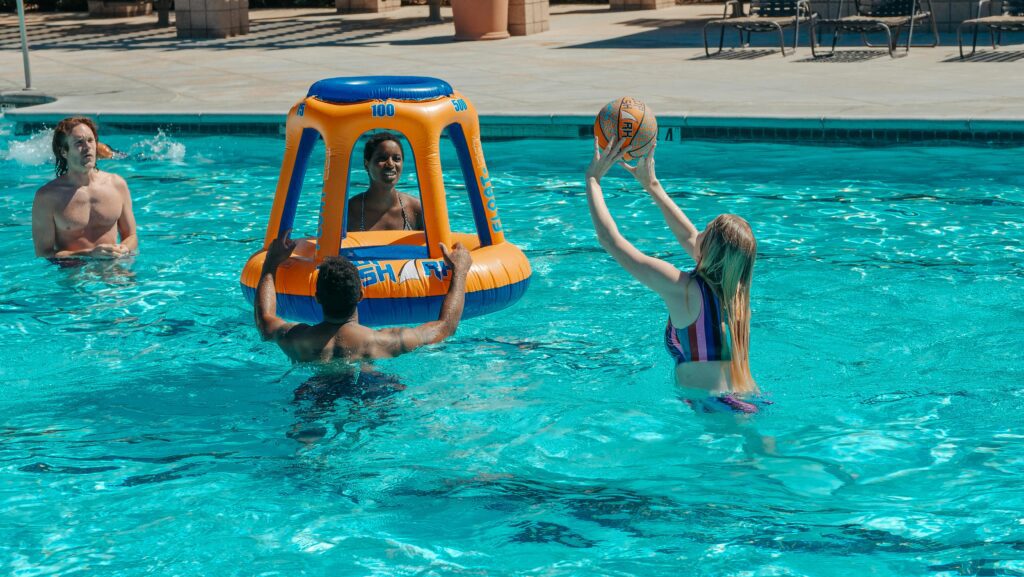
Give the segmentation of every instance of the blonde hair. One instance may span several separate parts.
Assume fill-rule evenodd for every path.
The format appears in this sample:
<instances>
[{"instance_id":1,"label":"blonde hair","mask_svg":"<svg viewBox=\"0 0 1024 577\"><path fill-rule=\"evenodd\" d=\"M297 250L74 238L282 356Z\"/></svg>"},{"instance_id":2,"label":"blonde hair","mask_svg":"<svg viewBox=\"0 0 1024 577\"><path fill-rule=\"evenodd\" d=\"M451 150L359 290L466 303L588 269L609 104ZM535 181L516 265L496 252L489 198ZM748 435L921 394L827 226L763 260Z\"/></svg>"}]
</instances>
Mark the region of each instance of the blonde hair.
<instances>
[{"instance_id":1,"label":"blonde hair","mask_svg":"<svg viewBox=\"0 0 1024 577\"><path fill-rule=\"evenodd\" d=\"M714 219L706 228L700 247L696 272L712 289L722 304L731 339L731 373L734 391L742 394L758 393L759 389L751 374L749 365L750 299L750 287L757 248L757 243L749 224L737 215L723 214Z\"/></svg>"}]
</instances>

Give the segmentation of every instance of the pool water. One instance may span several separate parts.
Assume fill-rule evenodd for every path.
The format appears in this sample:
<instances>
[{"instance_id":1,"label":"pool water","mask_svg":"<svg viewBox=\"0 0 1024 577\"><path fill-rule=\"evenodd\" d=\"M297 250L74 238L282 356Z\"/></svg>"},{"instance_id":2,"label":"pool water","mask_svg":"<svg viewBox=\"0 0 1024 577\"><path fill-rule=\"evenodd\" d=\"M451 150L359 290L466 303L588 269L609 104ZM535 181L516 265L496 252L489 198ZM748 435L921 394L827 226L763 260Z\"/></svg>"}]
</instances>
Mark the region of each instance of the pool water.
<instances>
[{"instance_id":1,"label":"pool water","mask_svg":"<svg viewBox=\"0 0 1024 577\"><path fill-rule=\"evenodd\" d=\"M535 273L525 298L506 311L464 321L452 341L375 365L380 375L354 385L289 362L273 345L260 342L237 281L241 267L262 241L284 145L280 138L117 133L104 139L129 157L101 165L126 177L133 194L142 254L128 262L63 270L33 256L29 223L33 192L51 176L48 134L14 135L11 122L0 122L1 319L0 380L0 566L7 575L600 575L793 576L1024 575L1024 369L1020 360L1024 319L1024 185L1019 148L902 147L870 148L700 142L662 142L657 166L664 185L700 226L723 211L749 218L760 242L754 283L751 366L774 406L743 424L696 416L678 397L661 337L667 315L658 298L628 277L597 245L587 213L581 175L592 151L586 139L484 142L507 238L525 250ZM642 249L686 269L693 265L674 244L655 206L618 168L605 182L610 207L624 234ZM310 171L300 217L314 231L320 166ZM462 194L456 169L446 174L457 218Z\"/></svg>"}]
</instances>

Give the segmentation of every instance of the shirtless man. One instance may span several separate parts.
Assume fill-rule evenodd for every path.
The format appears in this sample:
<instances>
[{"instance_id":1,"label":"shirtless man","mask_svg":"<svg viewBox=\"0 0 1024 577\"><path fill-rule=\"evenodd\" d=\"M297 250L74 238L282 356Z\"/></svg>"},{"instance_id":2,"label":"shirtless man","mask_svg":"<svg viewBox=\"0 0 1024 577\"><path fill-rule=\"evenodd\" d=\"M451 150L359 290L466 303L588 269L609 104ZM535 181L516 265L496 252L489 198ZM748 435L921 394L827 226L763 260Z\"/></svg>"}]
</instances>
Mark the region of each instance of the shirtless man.
<instances>
[{"instance_id":1,"label":"shirtless man","mask_svg":"<svg viewBox=\"0 0 1024 577\"><path fill-rule=\"evenodd\" d=\"M287 322L277 316L275 278L277 268L288 259L295 248L295 242L288 239L290 231L273 241L268 249L257 288L254 310L257 327L263 340L272 340L295 362L329 361L333 360L356 361L395 357L424 345L438 343L455 333L463 311L467 275L472 264L470 252L459 242L450 252L442 243L442 252L452 271L449 289L442 303L438 320L425 323L416 327L375 330L359 324L357 306L362 297L362 286L356 267L344 257L328 257L318 268L316 298L323 310L323 321L316 325Z\"/></svg>"},{"instance_id":2,"label":"shirtless man","mask_svg":"<svg viewBox=\"0 0 1024 577\"><path fill-rule=\"evenodd\" d=\"M130 192L122 177L96 169L98 143L96 126L92 119L73 117L62 120L55 129L52 146L56 161L56 178L45 185L36 192L32 213L32 233L36 256L48 258L87 257L109 259L124 257L138 250L138 242Z\"/></svg>"}]
</instances>

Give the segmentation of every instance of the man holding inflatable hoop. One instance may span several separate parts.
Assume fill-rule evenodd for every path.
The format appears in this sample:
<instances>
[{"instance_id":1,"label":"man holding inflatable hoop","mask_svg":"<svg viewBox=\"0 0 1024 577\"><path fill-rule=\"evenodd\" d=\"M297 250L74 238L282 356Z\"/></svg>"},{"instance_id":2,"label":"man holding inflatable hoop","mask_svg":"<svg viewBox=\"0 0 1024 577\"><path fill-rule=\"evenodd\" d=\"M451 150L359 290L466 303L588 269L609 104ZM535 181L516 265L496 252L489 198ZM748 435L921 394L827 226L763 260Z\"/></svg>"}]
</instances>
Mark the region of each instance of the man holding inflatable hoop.
<instances>
[{"instance_id":1,"label":"man holding inflatable hoop","mask_svg":"<svg viewBox=\"0 0 1024 577\"><path fill-rule=\"evenodd\" d=\"M263 340L273 340L293 362L328 362L334 360L356 361L395 357L425 345L439 343L454 334L463 313L467 274L473 261L470 252L460 243L456 243L451 251L442 243L441 250L452 271L449 289L442 303L438 320L410 328L399 327L376 330L359 324L357 306L362 297L362 286L356 266L343 257L327 257L318 267L316 298L323 310L323 321L315 325L287 322L276 315L276 298L275 275L280 264L287 260L297 244L289 238L290 230L272 242L267 251L261 273L254 305L255 321Z\"/></svg>"}]
</instances>

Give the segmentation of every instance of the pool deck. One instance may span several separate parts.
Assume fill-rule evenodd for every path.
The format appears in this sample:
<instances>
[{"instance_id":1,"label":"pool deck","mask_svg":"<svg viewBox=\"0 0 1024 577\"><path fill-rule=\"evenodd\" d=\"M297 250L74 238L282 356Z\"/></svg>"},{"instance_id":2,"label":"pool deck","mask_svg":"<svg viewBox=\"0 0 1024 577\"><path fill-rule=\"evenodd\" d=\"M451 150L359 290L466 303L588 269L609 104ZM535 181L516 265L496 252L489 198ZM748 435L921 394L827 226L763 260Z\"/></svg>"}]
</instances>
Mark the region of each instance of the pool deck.
<instances>
[{"instance_id":1,"label":"pool deck","mask_svg":"<svg viewBox=\"0 0 1024 577\"><path fill-rule=\"evenodd\" d=\"M832 59L814 59L806 45L785 59L768 45L771 35L756 35L757 47L705 58L700 33L704 21L721 16L721 3L677 6L660 10L612 12L604 4L553 5L549 32L490 42L454 42L450 9L444 9L444 24L426 22L426 6L409 6L386 14L338 15L331 9L253 10L250 35L221 40L176 40L174 28L156 28L156 16L115 19L87 19L84 14L28 14L33 89L58 97L54 103L8 110L8 118L44 120L74 113L104 116L174 115L180 118L279 119L319 78L354 75L428 75L445 79L473 101L481 115L543 118L590 117L606 102L625 93L643 98L661 117L693 120L740 117L748 124L777 118L813 124L871 119L908 119L907 127L937 122L1020 130L1024 122L1024 44L985 51L964 62L958 58L955 36L946 34L939 48L913 48L907 58L890 59L884 50L849 45L849 52ZM16 15L0 14L0 91L8 98L25 86Z\"/></svg>"}]
</instances>

